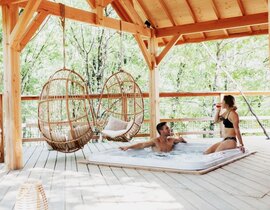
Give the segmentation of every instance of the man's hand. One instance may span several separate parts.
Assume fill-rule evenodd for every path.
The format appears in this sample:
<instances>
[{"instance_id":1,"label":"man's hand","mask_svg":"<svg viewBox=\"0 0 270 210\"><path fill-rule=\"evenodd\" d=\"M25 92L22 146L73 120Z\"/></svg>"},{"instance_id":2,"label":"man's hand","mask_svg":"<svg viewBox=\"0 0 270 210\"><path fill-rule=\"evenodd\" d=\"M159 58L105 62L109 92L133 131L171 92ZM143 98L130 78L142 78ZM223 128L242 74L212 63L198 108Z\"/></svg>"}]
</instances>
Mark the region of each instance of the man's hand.
<instances>
[{"instance_id":1,"label":"man's hand","mask_svg":"<svg viewBox=\"0 0 270 210\"><path fill-rule=\"evenodd\" d=\"M180 137L179 137L180 142L185 143L187 143L186 139L185 141L184 138Z\"/></svg>"},{"instance_id":2,"label":"man's hand","mask_svg":"<svg viewBox=\"0 0 270 210\"><path fill-rule=\"evenodd\" d=\"M127 146L123 146L121 147L118 148L124 151L128 150L130 148Z\"/></svg>"}]
</instances>

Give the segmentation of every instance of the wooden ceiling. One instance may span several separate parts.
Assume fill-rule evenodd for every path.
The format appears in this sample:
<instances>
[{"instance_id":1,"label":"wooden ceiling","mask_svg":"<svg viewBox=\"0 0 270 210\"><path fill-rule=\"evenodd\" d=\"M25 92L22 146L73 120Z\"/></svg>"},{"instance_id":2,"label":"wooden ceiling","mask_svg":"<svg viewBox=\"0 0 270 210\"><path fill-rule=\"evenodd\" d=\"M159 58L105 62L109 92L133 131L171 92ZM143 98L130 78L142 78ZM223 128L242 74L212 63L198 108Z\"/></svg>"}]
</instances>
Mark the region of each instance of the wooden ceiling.
<instances>
[{"instance_id":1,"label":"wooden ceiling","mask_svg":"<svg viewBox=\"0 0 270 210\"><path fill-rule=\"evenodd\" d=\"M91 9L87 8L80 9L46 0L0 0L0 5L6 6L10 8L25 8L10 36L9 41L11 45L19 51L23 49L48 15L63 16L63 7L65 18L90 24L109 28L126 32L133 34L137 42L150 69L155 68L174 45L200 42L219 39L223 39L255 35L268 34L268 0L81 0L88 3ZM104 10L107 6L111 6L116 12L121 20L114 18L105 16ZM164 47L158 56L158 46ZM151 23L150 27L146 26L145 21Z\"/></svg>"},{"instance_id":2,"label":"wooden ceiling","mask_svg":"<svg viewBox=\"0 0 270 210\"><path fill-rule=\"evenodd\" d=\"M141 25L147 20L151 23L151 25L155 32L159 46L165 46L169 41L174 40L176 44L181 44L199 42L211 40L222 39L263 34L268 34L268 0L114 0L111 4L118 14L123 20Z\"/></svg>"}]
</instances>

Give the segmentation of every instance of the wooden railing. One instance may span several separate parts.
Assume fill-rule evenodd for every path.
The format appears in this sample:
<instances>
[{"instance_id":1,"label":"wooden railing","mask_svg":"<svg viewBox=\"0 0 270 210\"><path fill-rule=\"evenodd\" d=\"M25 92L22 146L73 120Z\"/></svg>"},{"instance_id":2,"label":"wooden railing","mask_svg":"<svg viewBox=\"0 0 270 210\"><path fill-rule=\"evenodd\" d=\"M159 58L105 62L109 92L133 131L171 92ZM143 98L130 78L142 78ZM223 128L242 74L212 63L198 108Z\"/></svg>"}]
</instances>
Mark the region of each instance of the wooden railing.
<instances>
[{"instance_id":1,"label":"wooden railing","mask_svg":"<svg viewBox=\"0 0 270 210\"><path fill-rule=\"evenodd\" d=\"M162 98L170 98L201 97L217 97L220 99L227 94L238 96L241 94L238 92L166 92L168 93L163 92L159 94L162 102ZM163 121L176 123L191 122L189 123L196 122L208 122L210 123L213 119L209 117L201 117L199 118L176 118L172 119L166 118L160 120ZM186 135L211 134L220 135L220 128L219 128L215 130L196 130L178 132L181 134ZM251 91L243 93L247 96L270 96L270 92L260 91ZM33 123L24 123L22 127L25 129L38 129L37 120ZM23 138L23 142L36 141L40 141L44 140L40 133L37 136L29 138ZM39 100L39 96L22 96L22 102L37 101ZM0 133L2 130L2 117L3 111L2 106L2 96L0 93ZM247 130L242 129L242 133L254 132L255 133L260 132L261 134L262 130L257 128L255 129L245 129ZM240 121L252 121L256 119L250 116L245 117L240 117ZM3 139L1 134L0 143L0 153L3 154ZM87 96L88 98L97 99L99 98L100 94L94 94ZM137 134L137 137L148 137L149 133L147 132ZM270 120L270 116L260 116L260 119L265 120ZM144 119L144 126L150 123L150 119ZM143 93L143 98L149 98L149 93Z\"/></svg>"}]
</instances>

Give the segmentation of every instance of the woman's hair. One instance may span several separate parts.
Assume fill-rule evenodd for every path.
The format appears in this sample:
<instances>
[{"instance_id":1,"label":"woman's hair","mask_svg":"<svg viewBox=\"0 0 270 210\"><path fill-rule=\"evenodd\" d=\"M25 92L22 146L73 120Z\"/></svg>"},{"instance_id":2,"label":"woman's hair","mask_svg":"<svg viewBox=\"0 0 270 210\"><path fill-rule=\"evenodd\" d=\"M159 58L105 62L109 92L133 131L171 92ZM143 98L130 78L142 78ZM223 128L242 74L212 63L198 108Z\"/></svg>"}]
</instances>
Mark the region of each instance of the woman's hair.
<instances>
[{"instance_id":1,"label":"woman's hair","mask_svg":"<svg viewBox=\"0 0 270 210\"><path fill-rule=\"evenodd\" d=\"M223 99L225 103L226 104L231 108L235 110L238 108L235 106L235 98L231 95L225 95Z\"/></svg>"}]
</instances>

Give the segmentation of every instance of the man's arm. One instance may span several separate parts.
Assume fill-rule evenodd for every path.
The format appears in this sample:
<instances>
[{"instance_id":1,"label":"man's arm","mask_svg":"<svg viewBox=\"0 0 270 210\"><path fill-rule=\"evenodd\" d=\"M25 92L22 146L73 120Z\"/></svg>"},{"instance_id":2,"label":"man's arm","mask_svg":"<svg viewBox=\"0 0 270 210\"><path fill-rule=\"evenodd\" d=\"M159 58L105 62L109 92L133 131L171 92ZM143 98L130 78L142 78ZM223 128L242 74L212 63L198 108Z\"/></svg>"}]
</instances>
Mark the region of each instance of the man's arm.
<instances>
[{"instance_id":1,"label":"man's arm","mask_svg":"<svg viewBox=\"0 0 270 210\"><path fill-rule=\"evenodd\" d=\"M129 149L142 149L148 147L153 146L155 145L154 141L150 140L152 141L150 141L145 142L134 144L135 145L125 146L120 147L118 148L124 151L128 150Z\"/></svg>"},{"instance_id":2,"label":"man's arm","mask_svg":"<svg viewBox=\"0 0 270 210\"><path fill-rule=\"evenodd\" d=\"M180 137L176 138L170 138L173 139L175 145L176 144L181 142L182 143L187 143L186 139L185 141L184 138Z\"/></svg>"}]
</instances>

